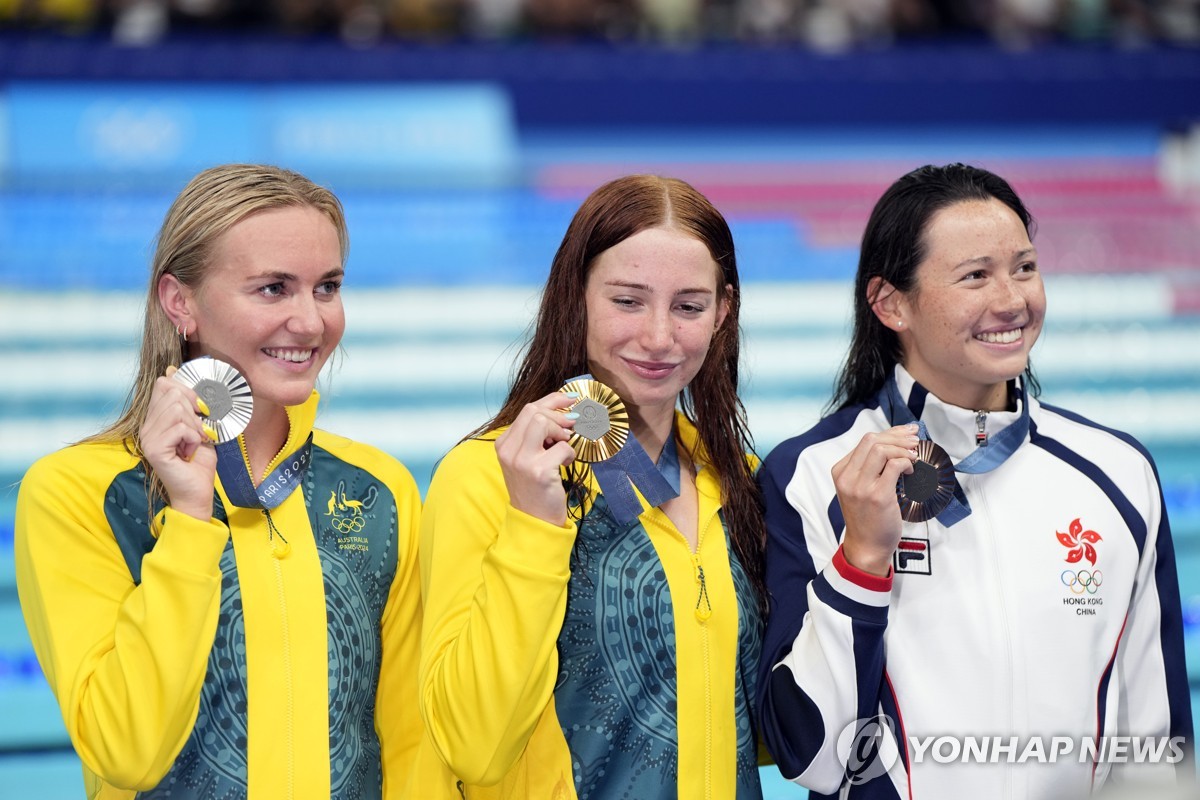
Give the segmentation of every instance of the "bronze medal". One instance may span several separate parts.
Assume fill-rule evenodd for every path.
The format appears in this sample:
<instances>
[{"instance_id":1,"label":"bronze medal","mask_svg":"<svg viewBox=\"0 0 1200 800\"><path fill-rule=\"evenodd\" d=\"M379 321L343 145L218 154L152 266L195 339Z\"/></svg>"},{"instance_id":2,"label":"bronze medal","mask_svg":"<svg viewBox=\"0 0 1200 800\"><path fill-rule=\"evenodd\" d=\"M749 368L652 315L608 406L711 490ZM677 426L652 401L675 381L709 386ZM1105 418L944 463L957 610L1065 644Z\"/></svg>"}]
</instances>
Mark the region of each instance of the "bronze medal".
<instances>
[{"instance_id":1,"label":"bronze medal","mask_svg":"<svg viewBox=\"0 0 1200 800\"><path fill-rule=\"evenodd\" d=\"M917 447L918 456L911 474L901 476L897 483L896 491L903 519L909 522L923 522L935 517L947 507L954 497L956 479L952 461L942 448L930 440L921 440Z\"/></svg>"}]
</instances>

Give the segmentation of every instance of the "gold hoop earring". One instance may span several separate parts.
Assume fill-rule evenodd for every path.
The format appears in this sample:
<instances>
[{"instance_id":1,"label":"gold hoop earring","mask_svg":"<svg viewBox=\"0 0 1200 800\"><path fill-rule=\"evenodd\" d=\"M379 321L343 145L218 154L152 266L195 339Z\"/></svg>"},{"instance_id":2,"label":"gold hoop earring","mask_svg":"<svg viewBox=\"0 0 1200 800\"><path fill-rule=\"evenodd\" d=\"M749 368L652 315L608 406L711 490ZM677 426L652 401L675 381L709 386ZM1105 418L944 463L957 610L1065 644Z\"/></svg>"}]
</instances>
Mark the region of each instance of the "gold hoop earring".
<instances>
[{"instance_id":1,"label":"gold hoop earring","mask_svg":"<svg viewBox=\"0 0 1200 800\"><path fill-rule=\"evenodd\" d=\"M182 343L187 343L187 329L184 323L179 323L176 327L176 331Z\"/></svg>"}]
</instances>

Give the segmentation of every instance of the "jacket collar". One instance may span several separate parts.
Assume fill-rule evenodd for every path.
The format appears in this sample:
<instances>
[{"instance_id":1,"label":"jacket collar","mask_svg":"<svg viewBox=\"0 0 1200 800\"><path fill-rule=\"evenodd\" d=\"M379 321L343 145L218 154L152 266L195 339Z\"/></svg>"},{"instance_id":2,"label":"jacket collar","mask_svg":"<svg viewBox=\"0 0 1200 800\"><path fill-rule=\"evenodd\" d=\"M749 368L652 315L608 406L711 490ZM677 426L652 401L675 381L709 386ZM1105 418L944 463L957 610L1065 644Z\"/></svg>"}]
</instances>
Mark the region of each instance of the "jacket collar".
<instances>
[{"instance_id":1,"label":"jacket collar","mask_svg":"<svg viewBox=\"0 0 1200 800\"><path fill-rule=\"evenodd\" d=\"M900 395L918 418L925 423L930 438L944 449L956 463L976 450L977 410L959 407L945 402L917 382L901 365L896 364L894 376ZM1013 411L986 411L985 431L990 435L994 435L1016 421L1021 416L1019 407ZM1031 416L1037 409L1036 401L1029 398Z\"/></svg>"},{"instance_id":2,"label":"jacket collar","mask_svg":"<svg viewBox=\"0 0 1200 800\"><path fill-rule=\"evenodd\" d=\"M286 440L280 451L272 458L264 473L268 473L278 465L284 457L293 453L304 443L313 431L319 402L319 393L314 389L306 401L298 405L285 407L289 423L289 432Z\"/></svg>"}]
</instances>

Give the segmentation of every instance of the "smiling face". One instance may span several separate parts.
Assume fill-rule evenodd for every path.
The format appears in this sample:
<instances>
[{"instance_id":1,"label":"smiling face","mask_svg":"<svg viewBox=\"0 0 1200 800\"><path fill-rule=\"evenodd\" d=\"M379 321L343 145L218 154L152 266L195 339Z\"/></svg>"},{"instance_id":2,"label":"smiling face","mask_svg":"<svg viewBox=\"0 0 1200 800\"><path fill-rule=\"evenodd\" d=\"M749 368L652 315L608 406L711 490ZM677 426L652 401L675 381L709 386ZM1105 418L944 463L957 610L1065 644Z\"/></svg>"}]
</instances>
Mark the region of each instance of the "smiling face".
<instances>
[{"instance_id":1,"label":"smiling face","mask_svg":"<svg viewBox=\"0 0 1200 800\"><path fill-rule=\"evenodd\" d=\"M244 374L254 394L255 415L278 413L282 406L302 404L311 394L320 371L341 340L345 323L340 291L343 274L338 234L328 217L310 206L261 210L241 220L218 239L202 282L196 291L180 287L189 325L190 358L205 354L233 364Z\"/></svg>"},{"instance_id":2,"label":"smiling face","mask_svg":"<svg viewBox=\"0 0 1200 800\"><path fill-rule=\"evenodd\" d=\"M915 289L880 301L876 311L883 323L897 332L903 351L902 364L919 383L947 402L966 408L995 410L1006 407L1006 382L1025 371L1031 350L1040 333L1047 305L1035 251L1020 218L998 199L961 201L934 213L923 235L926 256L917 268Z\"/></svg>"},{"instance_id":3,"label":"smiling face","mask_svg":"<svg viewBox=\"0 0 1200 800\"><path fill-rule=\"evenodd\" d=\"M714 333L725 319L729 303L717 295L719 268L703 242L675 228L657 227L641 231L605 251L597 258L588 275L585 294L587 318L587 356L592 375L618 392L636 419L670 417L680 393L700 371Z\"/></svg>"}]
</instances>

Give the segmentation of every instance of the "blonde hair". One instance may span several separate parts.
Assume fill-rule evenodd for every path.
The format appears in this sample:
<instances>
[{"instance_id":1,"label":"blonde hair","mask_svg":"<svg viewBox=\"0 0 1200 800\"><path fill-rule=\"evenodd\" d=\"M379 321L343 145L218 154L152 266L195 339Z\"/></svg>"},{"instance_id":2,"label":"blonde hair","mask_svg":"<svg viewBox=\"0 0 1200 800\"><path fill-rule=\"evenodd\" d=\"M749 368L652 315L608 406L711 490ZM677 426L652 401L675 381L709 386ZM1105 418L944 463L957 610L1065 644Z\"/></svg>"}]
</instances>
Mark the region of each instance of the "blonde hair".
<instances>
[{"instance_id":1,"label":"blonde hair","mask_svg":"<svg viewBox=\"0 0 1200 800\"><path fill-rule=\"evenodd\" d=\"M82 441L87 442L124 442L131 452L141 457L140 428L146 415L155 381L172 365L177 367L187 358L186 345L158 300L158 286L164 275L172 275L182 284L198 291L208 274L215 245L226 232L253 213L279 208L312 207L327 217L336 229L339 241L341 262L344 267L349 247L348 233L342 204L331 191L295 172L270 165L228 164L210 168L194 176L173 201L159 230L146 295L144 323L138 371L121 416L110 426ZM151 503L155 497L163 498L163 489L148 463L144 463Z\"/></svg>"}]
</instances>

